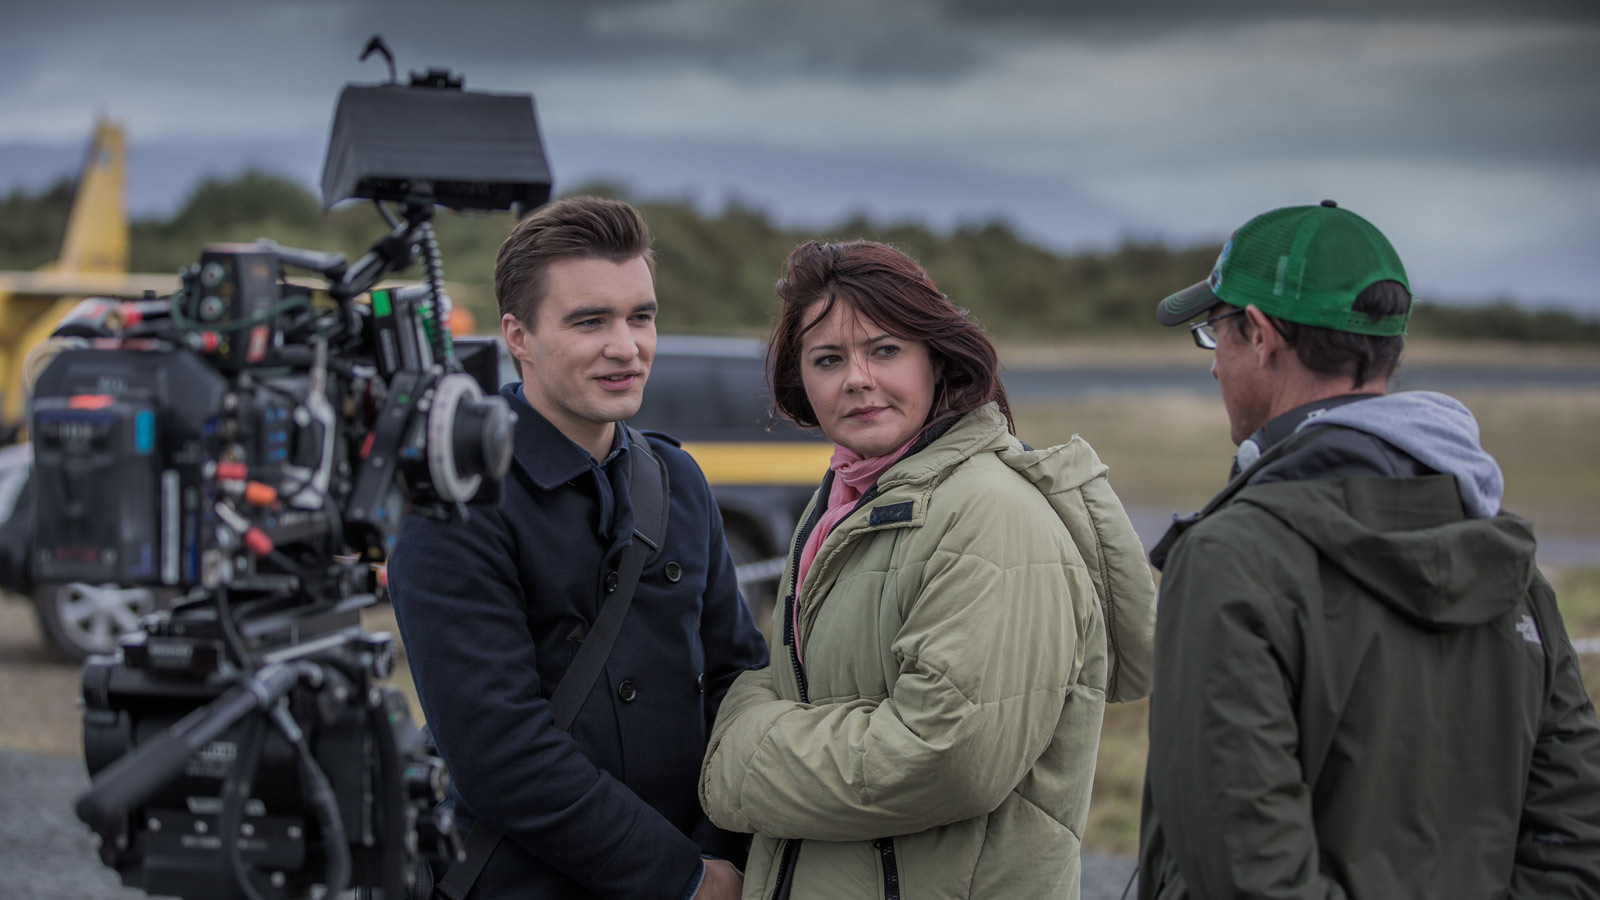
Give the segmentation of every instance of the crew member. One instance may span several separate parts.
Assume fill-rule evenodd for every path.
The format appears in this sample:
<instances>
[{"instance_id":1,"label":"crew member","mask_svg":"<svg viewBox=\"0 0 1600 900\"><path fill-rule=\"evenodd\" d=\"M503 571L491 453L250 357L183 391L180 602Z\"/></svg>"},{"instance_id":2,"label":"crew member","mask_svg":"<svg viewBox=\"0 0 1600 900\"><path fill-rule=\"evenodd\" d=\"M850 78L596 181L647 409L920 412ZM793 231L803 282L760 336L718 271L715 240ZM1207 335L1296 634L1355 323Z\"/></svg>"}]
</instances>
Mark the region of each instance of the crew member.
<instances>
[{"instance_id":1,"label":"crew member","mask_svg":"<svg viewBox=\"0 0 1600 900\"><path fill-rule=\"evenodd\" d=\"M1197 514L1179 519L1151 556L1162 569L1139 868L1141 898L1600 897L1600 730L1550 586L1535 567L1536 542L1529 522L1501 510L1502 471L1479 443L1477 422L1462 404L1440 393L1385 391L1399 359L1412 302L1407 275L1390 242L1368 221L1329 202L1257 215L1233 234L1208 279L1161 301L1156 315L1166 326L1188 322L1197 345L1211 352L1237 453L1230 483Z\"/></svg>"}]
</instances>

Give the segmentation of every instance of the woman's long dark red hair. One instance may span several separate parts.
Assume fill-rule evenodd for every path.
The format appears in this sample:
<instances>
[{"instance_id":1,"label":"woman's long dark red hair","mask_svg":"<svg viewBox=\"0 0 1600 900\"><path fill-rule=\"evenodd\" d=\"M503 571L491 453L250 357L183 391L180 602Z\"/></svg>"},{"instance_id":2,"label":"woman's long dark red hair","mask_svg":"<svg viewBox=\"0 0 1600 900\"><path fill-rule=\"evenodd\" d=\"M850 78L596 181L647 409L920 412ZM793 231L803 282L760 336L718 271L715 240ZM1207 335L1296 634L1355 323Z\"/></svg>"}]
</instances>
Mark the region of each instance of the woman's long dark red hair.
<instances>
[{"instance_id":1,"label":"woman's long dark red hair","mask_svg":"<svg viewBox=\"0 0 1600 900\"><path fill-rule=\"evenodd\" d=\"M790 253L775 287L781 303L768 353L767 370L776 412L805 428L817 427L816 415L803 386L800 369L803 335L829 314L835 304L842 303L896 338L925 345L941 378L929 421L955 418L996 401L1011 431L1015 431L1008 400L1000 378L997 352L983 330L938 290L924 269L905 253L878 242L857 240L840 243L803 242ZM808 311L819 300L827 305L807 325Z\"/></svg>"}]
</instances>

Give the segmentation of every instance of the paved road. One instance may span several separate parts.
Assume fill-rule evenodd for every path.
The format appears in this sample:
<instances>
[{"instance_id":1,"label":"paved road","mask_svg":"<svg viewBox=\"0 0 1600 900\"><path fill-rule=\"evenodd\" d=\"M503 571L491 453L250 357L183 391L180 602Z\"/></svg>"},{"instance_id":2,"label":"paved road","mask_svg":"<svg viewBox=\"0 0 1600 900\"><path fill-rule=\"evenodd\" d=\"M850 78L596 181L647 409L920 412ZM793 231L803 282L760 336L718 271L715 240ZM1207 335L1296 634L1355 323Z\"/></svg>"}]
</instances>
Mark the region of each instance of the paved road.
<instances>
[{"instance_id":1,"label":"paved road","mask_svg":"<svg viewBox=\"0 0 1600 900\"><path fill-rule=\"evenodd\" d=\"M1209 373L1209 360L1198 354L1189 365L1182 362L1169 366L1100 366L1049 368L1023 367L1006 369L1002 378L1012 400L1051 400L1088 394L1151 391L1179 391L1214 394L1218 388ZM1402 366L1396 389L1441 391L1539 389L1600 389L1600 364L1573 364L1551 365L1530 364L1472 365L1421 362Z\"/></svg>"},{"instance_id":2,"label":"paved road","mask_svg":"<svg viewBox=\"0 0 1600 900\"><path fill-rule=\"evenodd\" d=\"M137 891L121 887L115 873L99 864L88 830L70 813L71 802L88 784L81 763L0 749L0 896L12 900L128 900L145 896ZM1087 854L1083 861L1082 900L1118 900L1132 871L1132 860Z\"/></svg>"}]
</instances>

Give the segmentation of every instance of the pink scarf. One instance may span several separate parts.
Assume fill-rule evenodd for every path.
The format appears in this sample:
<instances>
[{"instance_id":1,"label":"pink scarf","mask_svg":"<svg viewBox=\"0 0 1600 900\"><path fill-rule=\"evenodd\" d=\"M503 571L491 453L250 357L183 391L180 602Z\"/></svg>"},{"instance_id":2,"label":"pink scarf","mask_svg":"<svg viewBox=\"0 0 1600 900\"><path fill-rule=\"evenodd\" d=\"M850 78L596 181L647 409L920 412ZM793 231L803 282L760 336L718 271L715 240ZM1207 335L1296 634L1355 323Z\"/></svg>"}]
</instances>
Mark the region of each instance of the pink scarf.
<instances>
[{"instance_id":1,"label":"pink scarf","mask_svg":"<svg viewBox=\"0 0 1600 900\"><path fill-rule=\"evenodd\" d=\"M834 474L827 500L827 509L810 533L802 549L795 579L792 630L797 659L800 655L800 634L798 614L802 585L821 544L836 525L852 511L853 507L884 471L900 458L920 436L920 432L898 448L883 456L864 458L841 445L837 445L830 461L830 469Z\"/></svg>"}]
</instances>

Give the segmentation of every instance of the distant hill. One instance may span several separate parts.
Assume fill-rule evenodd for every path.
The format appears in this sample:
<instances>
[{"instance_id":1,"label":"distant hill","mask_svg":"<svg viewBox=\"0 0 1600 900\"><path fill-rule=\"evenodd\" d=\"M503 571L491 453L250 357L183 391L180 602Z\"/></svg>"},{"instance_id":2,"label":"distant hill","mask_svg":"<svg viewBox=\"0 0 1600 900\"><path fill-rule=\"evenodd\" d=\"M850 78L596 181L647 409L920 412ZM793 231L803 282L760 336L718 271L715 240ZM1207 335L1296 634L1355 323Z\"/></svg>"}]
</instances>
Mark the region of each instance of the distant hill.
<instances>
[{"instance_id":1,"label":"distant hill","mask_svg":"<svg viewBox=\"0 0 1600 900\"><path fill-rule=\"evenodd\" d=\"M920 260L951 300L965 307L996 336L1042 338L1157 332L1151 309L1160 298L1210 271L1218 246L1173 247L1154 242L1128 241L1108 252L1056 253L1029 242L1003 223L973 224L939 232L917 223L884 224L857 217L823 229L802 231L777 225L767 213L733 200L709 215L687 203L646 200L638 203L655 233L663 330L759 334L767 325L776 305L772 288L786 254L801 240L866 238L890 242ZM370 206L353 203L322 216L317 199L295 180L258 171L203 180L171 216L136 219L132 226L132 268L142 272L171 272L195 260L204 243L270 237L282 244L357 254L386 229ZM1481 308L1422 302L1410 333L1461 338L1600 342L1600 321L1561 311L1528 311L1507 303ZM491 288L494 254L513 222L507 214L462 216L443 212L436 221L447 281L460 285L458 298L488 328L498 319ZM0 269L32 268L54 257L71 196L71 182L61 181L39 191L15 190L0 200ZM622 196L615 186L594 183L576 191Z\"/></svg>"}]
</instances>

